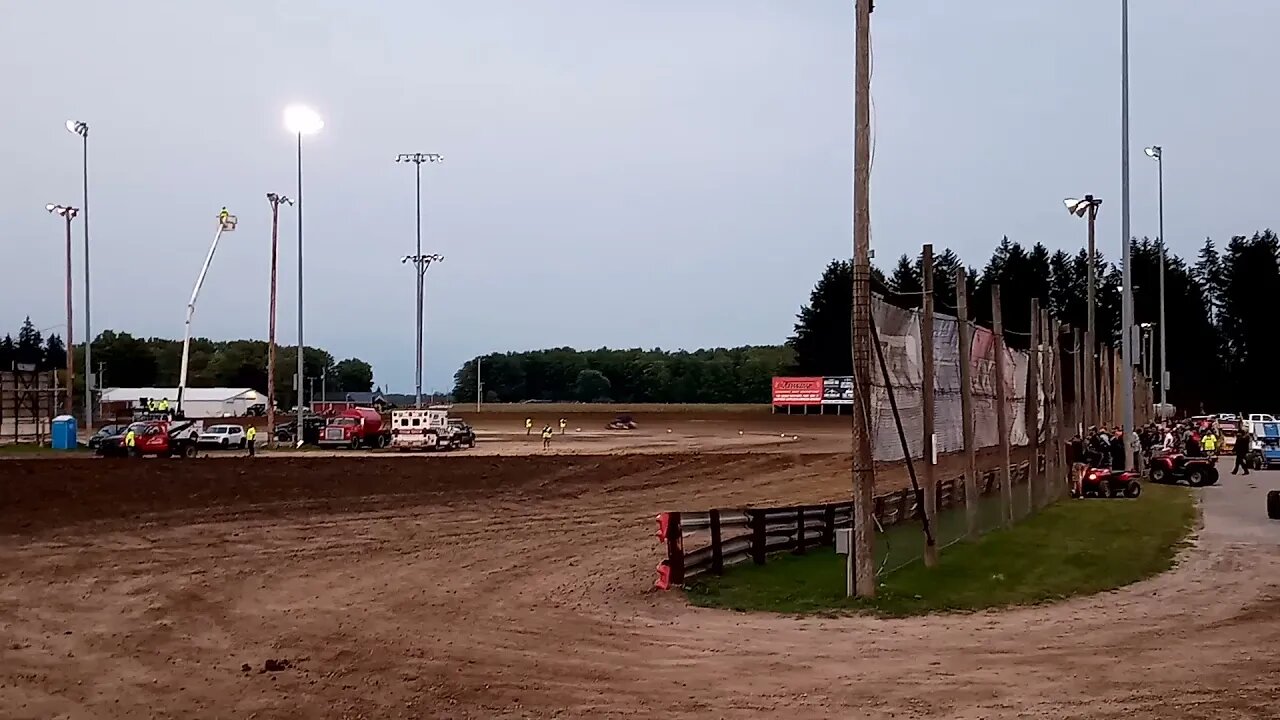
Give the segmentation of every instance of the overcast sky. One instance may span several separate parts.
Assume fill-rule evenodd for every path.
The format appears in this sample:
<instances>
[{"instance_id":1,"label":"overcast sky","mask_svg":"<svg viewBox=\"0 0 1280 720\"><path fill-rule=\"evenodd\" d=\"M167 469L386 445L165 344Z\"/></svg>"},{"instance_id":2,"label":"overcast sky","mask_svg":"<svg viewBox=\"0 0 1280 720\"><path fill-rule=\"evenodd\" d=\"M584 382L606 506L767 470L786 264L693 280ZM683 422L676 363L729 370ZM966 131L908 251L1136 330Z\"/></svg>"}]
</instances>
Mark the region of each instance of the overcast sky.
<instances>
[{"instance_id":1,"label":"overcast sky","mask_svg":"<svg viewBox=\"0 0 1280 720\"><path fill-rule=\"evenodd\" d=\"M478 353L565 345L688 348L781 342L826 260L851 253L852 0L378 0L225 0L219 3L0 0L0 328L14 330L28 313L41 328L64 322L62 227L42 209L48 202L80 203L80 147L62 125L70 117L90 123L93 327L180 338L184 307L224 203L241 221L219 250L197 309L195 333L217 339L267 336L270 190L294 196L294 139L282 128L282 109L304 101L324 115L325 129L305 142L306 340L342 358L355 355L374 363L377 382L396 391L412 391L414 276L398 259L414 249L413 168L393 161L402 152L442 152L445 164L423 167L424 250L447 256L428 278L427 386L446 389L459 364ZM1084 224L1067 216L1060 199L1090 191L1104 198L1099 243L1115 256L1120 236L1119 0L1028 2L1021 0L881 0L875 14L873 244L881 265L929 240L981 266L1001 236L1075 250L1084 238ZM1174 250L1191 255L1206 236L1221 238L1270 226L1278 177L1273 41L1280 10L1276 0L1132 0L1133 232L1155 235L1155 167L1141 152L1151 142L1166 147L1166 233ZM281 224L280 340L296 342L296 216L286 213ZM80 228L76 228L76 313L83 312Z\"/></svg>"}]
</instances>

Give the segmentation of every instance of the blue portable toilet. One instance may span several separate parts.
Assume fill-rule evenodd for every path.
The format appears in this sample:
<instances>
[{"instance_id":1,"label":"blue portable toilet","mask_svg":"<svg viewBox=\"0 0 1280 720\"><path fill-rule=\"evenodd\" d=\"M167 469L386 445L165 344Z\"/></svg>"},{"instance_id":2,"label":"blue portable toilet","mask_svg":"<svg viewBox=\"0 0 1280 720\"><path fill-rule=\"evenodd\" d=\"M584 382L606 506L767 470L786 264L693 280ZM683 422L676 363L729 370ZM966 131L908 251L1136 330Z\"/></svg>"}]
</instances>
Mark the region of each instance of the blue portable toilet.
<instances>
[{"instance_id":1,"label":"blue portable toilet","mask_svg":"<svg viewBox=\"0 0 1280 720\"><path fill-rule=\"evenodd\" d=\"M77 434L78 428L76 419L70 415L61 415L54 418L52 422L52 450L74 450L78 448L78 439Z\"/></svg>"}]
</instances>

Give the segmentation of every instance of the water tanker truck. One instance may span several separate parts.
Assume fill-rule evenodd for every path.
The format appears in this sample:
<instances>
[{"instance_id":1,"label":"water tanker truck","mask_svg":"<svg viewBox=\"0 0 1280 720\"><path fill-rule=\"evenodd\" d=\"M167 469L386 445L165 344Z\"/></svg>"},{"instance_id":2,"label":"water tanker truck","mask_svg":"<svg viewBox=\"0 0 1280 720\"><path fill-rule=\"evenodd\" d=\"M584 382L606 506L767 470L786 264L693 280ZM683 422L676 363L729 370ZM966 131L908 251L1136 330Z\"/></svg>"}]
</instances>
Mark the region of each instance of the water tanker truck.
<instances>
[{"instance_id":1,"label":"water tanker truck","mask_svg":"<svg viewBox=\"0 0 1280 720\"><path fill-rule=\"evenodd\" d=\"M352 449L367 448L385 448L391 440L391 432L376 409L365 407L355 407L343 410L328 418L319 439L320 446L343 447Z\"/></svg>"}]
</instances>

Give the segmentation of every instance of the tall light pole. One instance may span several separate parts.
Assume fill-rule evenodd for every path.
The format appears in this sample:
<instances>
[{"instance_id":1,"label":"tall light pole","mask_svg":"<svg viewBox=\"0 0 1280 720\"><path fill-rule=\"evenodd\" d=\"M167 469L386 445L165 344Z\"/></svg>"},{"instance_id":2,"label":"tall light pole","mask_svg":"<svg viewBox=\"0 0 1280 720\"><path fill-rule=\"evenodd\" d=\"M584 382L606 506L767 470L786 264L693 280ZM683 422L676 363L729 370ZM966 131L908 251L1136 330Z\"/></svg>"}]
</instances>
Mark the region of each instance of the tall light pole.
<instances>
[{"instance_id":1,"label":"tall light pole","mask_svg":"<svg viewBox=\"0 0 1280 720\"><path fill-rule=\"evenodd\" d=\"M298 337L297 348L296 386L298 403L297 408L296 445L300 447L302 443L304 423L304 412L302 399L304 376L303 273L303 207L302 136L317 133L324 125L323 121L315 111L303 105L291 105L284 110L284 120L286 128L297 136L297 191L296 205L298 218L297 239L298 250L297 255L297 333Z\"/></svg>"},{"instance_id":2,"label":"tall light pole","mask_svg":"<svg viewBox=\"0 0 1280 720\"><path fill-rule=\"evenodd\" d=\"M1078 400L1083 400L1082 432L1096 424L1097 397L1096 371L1096 332L1095 325L1096 303L1096 265L1095 258L1096 248L1095 235L1097 214L1102 200L1087 193L1083 199L1068 198L1063 200L1068 212L1078 217L1087 217L1088 232L1087 247L1087 318L1084 345L1086 350L1083 357L1084 369L1082 383L1084 398Z\"/></svg>"},{"instance_id":3,"label":"tall light pole","mask_svg":"<svg viewBox=\"0 0 1280 720\"><path fill-rule=\"evenodd\" d=\"M415 386L416 406L421 407L424 328L424 283L425 267L417 274L416 293L416 363ZM421 181L421 166L423 162L434 163L443 161L442 155L430 153L397 154L396 163L411 162L415 164L416 183L415 187L416 209L416 248L414 258L422 258Z\"/></svg>"},{"instance_id":4,"label":"tall light pole","mask_svg":"<svg viewBox=\"0 0 1280 720\"><path fill-rule=\"evenodd\" d=\"M401 264L413 264L416 270L418 293L418 341L416 367L415 407L421 408L422 404L423 332L423 304L425 284L425 275L431 264L444 261L444 256L437 254L424 255L419 253L402 257Z\"/></svg>"},{"instance_id":5,"label":"tall light pole","mask_svg":"<svg viewBox=\"0 0 1280 720\"><path fill-rule=\"evenodd\" d=\"M87 139L89 132L89 125L83 121L67 120L65 125L68 131L81 137L82 143L83 197L82 199L83 217L82 223L84 242L84 303L86 383L85 396L85 430L93 430L93 406L92 401L94 382L94 375L92 371L91 343L93 338L91 330L89 230L88 166L87 159ZM71 331L68 326L68 336L67 351L69 355L73 353L74 349L70 341Z\"/></svg>"},{"instance_id":6,"label":"tall light pole","mask_svg":"<svg viewBox=\"0 0 1280 720\"><path fill-rule=\"evenodd\" d=\"M1133 350L1134 338L1134 318L1131 255L1130 192L1129 76L1128 0L1121 0L1121 23L1122 41L1121 45L1122 123L1121 161L1122 216L1121 221L1123 294L1122 299L1122 342L1123 364L1122 382L1123 400L1123 437L1126 450L1125 467L1129 467L1134 460L1136 447L1134 443L1135 419L1133 374L1135 358Z\"/></svg>"},{"instance_id":7,"label":"tall light pole","mask_svg":"<svg viewBox=\"0 0 1280 720\"><path fill-rule=\"evenodd\" d=\"M1159 344L1160 366L1160 403L1164 406L1167 402L1167 387L1168 383L1166 334L1168 326L1166 322L1166 296L1165 292L1166 274L1166 249L1164 233L1162 146L1154 145L1145 149L1145 154L1156 161L1158 170L1158 231L1160 256L1159 275L1159 316L1158 321L1160 329Z\"/></svg>"},{"instance_id":8,"label":"tall light pole","mask_svg":"<svg viewBox=\"0 0 1280 720\"><path fill-rule=\"evenodd\" d=\"M72 222L80 210L73 207L53 204L49 204L44 207L48 212L64 217L66 230L65 236L66 286L66 353L67 393L64 398L64 412L70 416L73 412L74 364L73 323L72 278Z\"/></svg>"},{"instance_id":9,"label":"tall light pole","mask_svg":"<svg viewBox=\"0 0 1280 720\"><path fill-rule=\"evenodd\" d=\"M267 419L268 441L274 448L275 438L275 375L277 303L278 234L278 224L279 208L281 204L293 205L293 201L286 196L274 193L267 193L266 197L270 203L272 215L269 312L268 377L267 402Z\"/></svg>"}]
</instances>

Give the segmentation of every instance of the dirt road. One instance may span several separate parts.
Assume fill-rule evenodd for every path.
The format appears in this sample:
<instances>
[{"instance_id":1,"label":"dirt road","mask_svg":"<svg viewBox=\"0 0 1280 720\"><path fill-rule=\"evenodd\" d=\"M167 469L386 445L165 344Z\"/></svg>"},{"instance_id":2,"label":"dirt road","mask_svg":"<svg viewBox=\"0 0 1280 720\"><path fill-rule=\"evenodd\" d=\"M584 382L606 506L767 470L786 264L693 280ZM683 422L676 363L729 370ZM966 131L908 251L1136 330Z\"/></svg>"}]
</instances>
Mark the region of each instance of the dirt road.
<instances>
[{"instance_id":1,"label":"dirt road","mask_svg":"<svg viewBox=\"0 0 1280 720\"><path fill-rule=\"evenodd\" d=\"M0 718L370 718L637 717L720 718L1280 718L1270 703L1280 695L1280 562L1275 548L1220 530L1212 503L1200 543L1173 574L1103 596L1007 613L888 621L859 618L803 620L690 609L676 593L654 593L654 512L678 507L831 500L846 494L846 458L818 453L763 452L511 457L209 459L192 463L22 460L0 463ZM1229 476L1215 492L1239 491Z\"/></svg>"}]
</instances>

